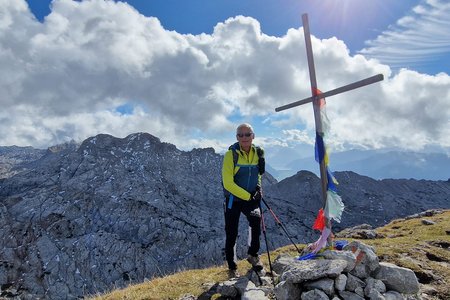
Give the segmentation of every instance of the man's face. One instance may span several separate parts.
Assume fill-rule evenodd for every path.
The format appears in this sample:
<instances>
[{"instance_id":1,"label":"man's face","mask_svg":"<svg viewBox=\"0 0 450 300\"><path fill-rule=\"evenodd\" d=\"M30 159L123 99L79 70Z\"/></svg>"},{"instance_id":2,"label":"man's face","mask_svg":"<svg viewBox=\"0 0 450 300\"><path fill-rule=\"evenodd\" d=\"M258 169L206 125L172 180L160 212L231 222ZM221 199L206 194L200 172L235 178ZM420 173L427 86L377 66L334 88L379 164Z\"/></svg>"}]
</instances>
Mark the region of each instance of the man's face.
<instances>
[{"instance_id":1,"label":"man's face","mask_svg":"<svg viewBox=\"0 0 450 300\"><path fill-rule=\"evenodd\" d=\"M248 128L242 128L237 132L236 136L239 143L242 148L248 149L251 145L254 138L254 133Z\"/></svg>"}]
</instances>

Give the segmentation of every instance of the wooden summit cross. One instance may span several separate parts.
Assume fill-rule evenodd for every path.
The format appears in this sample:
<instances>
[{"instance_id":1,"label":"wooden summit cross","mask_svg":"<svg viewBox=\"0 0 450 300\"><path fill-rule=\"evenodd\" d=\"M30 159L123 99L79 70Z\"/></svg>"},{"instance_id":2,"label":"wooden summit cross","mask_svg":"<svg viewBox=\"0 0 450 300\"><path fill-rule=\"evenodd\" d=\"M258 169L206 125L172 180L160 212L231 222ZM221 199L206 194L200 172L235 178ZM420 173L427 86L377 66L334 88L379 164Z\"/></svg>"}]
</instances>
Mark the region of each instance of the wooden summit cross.
<instances>
[{"instance_id":1,"label":"wooden summit cross","mask_svg":"<svg viewBox=\"0 0 450 300\"><path fill-rule=\"evenodd\" d=\"M312 96L308 98L282 106L275 109L276 112L291 108L311 102L313 103L316 133L323 137L324 135L321 118L320 109L320 100L330 96L336 95L348 91L374 83L383 80L383 75L379 74L326 92L318 94L317 84L314 64L310 33L307 14L303 14L302 18L305 40L306 51L309 71ZM322 189L323 207L325 209L327 197L327 187L328 183L326 166L323 158L320 162L320 173ZM330 220L326 220L326 225L329 229L331 226Z\"/></svg>"}]
</instances>

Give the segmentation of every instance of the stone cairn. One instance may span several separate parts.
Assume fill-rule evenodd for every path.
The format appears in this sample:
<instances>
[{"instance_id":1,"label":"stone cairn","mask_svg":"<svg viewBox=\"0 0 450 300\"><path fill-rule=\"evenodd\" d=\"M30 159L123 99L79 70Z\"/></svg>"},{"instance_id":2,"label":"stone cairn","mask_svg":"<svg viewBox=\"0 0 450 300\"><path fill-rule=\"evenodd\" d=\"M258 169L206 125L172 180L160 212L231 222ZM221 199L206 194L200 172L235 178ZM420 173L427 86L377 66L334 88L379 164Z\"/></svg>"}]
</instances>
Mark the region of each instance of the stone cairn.
<instances>
[{"instance_id":1,"label":"stone cairn","mask_svg":"<svg viewBox=\"0 0 450 300\"><path fill-rule=\"evenodd\" d=\"M374 300L389 300L418 299L419 283L413 271L388 263L380 262L372 247L357 241L353 241L344 246L341 250L327 250L317 255L314 259L300 260L287 254L283 254L277 257L273 264L275 288L268 273L258 276L254 271L250 271L244 276L217 284L206 293L197 298L187 295L180 298L184 300L191 299L210 299L213 294L220 294L220 299L262 300L266 299L289 300L336 300L340 299L349 300L369 299Z\"/></svg>"}]
</instances>

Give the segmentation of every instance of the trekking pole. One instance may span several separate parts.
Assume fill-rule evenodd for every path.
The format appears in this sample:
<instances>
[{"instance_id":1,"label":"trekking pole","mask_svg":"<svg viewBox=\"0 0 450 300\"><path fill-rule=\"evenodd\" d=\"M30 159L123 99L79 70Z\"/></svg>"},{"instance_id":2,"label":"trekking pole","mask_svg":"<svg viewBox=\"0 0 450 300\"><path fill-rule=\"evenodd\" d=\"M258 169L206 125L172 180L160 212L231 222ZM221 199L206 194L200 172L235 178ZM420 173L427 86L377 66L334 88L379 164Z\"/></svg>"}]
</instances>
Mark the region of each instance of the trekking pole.
<instances>
[{"instance_id":1,"label":"trekking pole","mask_svg":"<svg viewBox=\"0 0 450 300\"><path fill-rule=\"evenodd\" d=\"M274 218L278 226L280 226L283 230L286 235L294 246L299 254L301 254L301 252L298 248L297 246L288 233L286 228L285 227L278 218L273 211L266 201L265 202L264 198L261 198L264 204L270 212Z\"/></svg>"},{"instance_id":2,"label":"trekking pole","mask_svg":"<svg viewBox=\"0 0 450 300\"><path fill-rule=\"evenodd\" d=\"M260 206L261 214L261 222L263 234L265 239L266 247L268 258L269 265L272 281L272 283L275 287L275 283L272 266L269 249L267 238L265 222L264 221L264 215L262 210Z\"/></svg>"}]
</instances>

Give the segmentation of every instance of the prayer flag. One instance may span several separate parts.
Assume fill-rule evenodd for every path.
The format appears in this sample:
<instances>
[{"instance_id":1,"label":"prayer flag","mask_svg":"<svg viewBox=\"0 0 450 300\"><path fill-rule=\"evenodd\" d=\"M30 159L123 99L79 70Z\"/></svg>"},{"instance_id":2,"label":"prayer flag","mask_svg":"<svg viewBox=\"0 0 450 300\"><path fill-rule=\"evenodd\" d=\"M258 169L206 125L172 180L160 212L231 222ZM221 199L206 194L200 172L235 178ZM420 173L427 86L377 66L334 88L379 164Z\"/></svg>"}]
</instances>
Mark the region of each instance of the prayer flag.
<instances>
[{"instance_id":1,"label":"prayer flag","mask_svg":"<svg viewBox=\"0 0 450 300\"><path fill-rule=\"evenodd\" d=\"M314 223L313 228L314 229L316 229L322 231L325 226L325 222L323 209L321 208L319 211L318 215Z\"/></svg>"},{"instance_id":2,"label":"prayer flag","mask_svg":"<svg viewBox=\"0 0 450 300\"><path fill-rule=\"evenodd\" d=\"M318 241L316 241L313 245L312 249L312 253L316 253L326 246L328 237L330 236L331 232L331 230L330 229L325 227Z\"/></svg>"},{"instance_id":3,"label":"prayer flag","mask_svg":"<svg viewBox=\"0 0 450 300\"><path fill-rule=\"evenodd\" d=\"M342 214L343 211L345 206L344 205L341 198L338 194L333 191L328 190L327 192L327 196L325 208L325 215L329 220L333 219L339 223L340 223Z\"/></svg>"},{"instance_id":4,"label":"prayer flag","mask_svg":"<svg viewBox=\"0 0 450 300\"><path fill-rule=\"evenodd\" d=\"M343 211L345 207L340 196L337 193L337 188L336 186L338 183L329 168L329 159L326 145L324 139L330 127L330 123L326 113L326 103L325 98L321 98L318 103L321 117L321 122L320 127L323 132L316 131L315 154L315 159L319 164L323 163L326 169L327 183L327 191L326 195L325 208L319 210L319 213L313 225L313 229L318 229L322 231L320 238L313 245L313 253L317 253L321 249L327 244L327 240L331 233L331 229L325 226L325 217L329 220L333 220L340 222ZM320 95L321 91L317 89L313 91L315 95Z\"/></svg>"}]
</instances>

